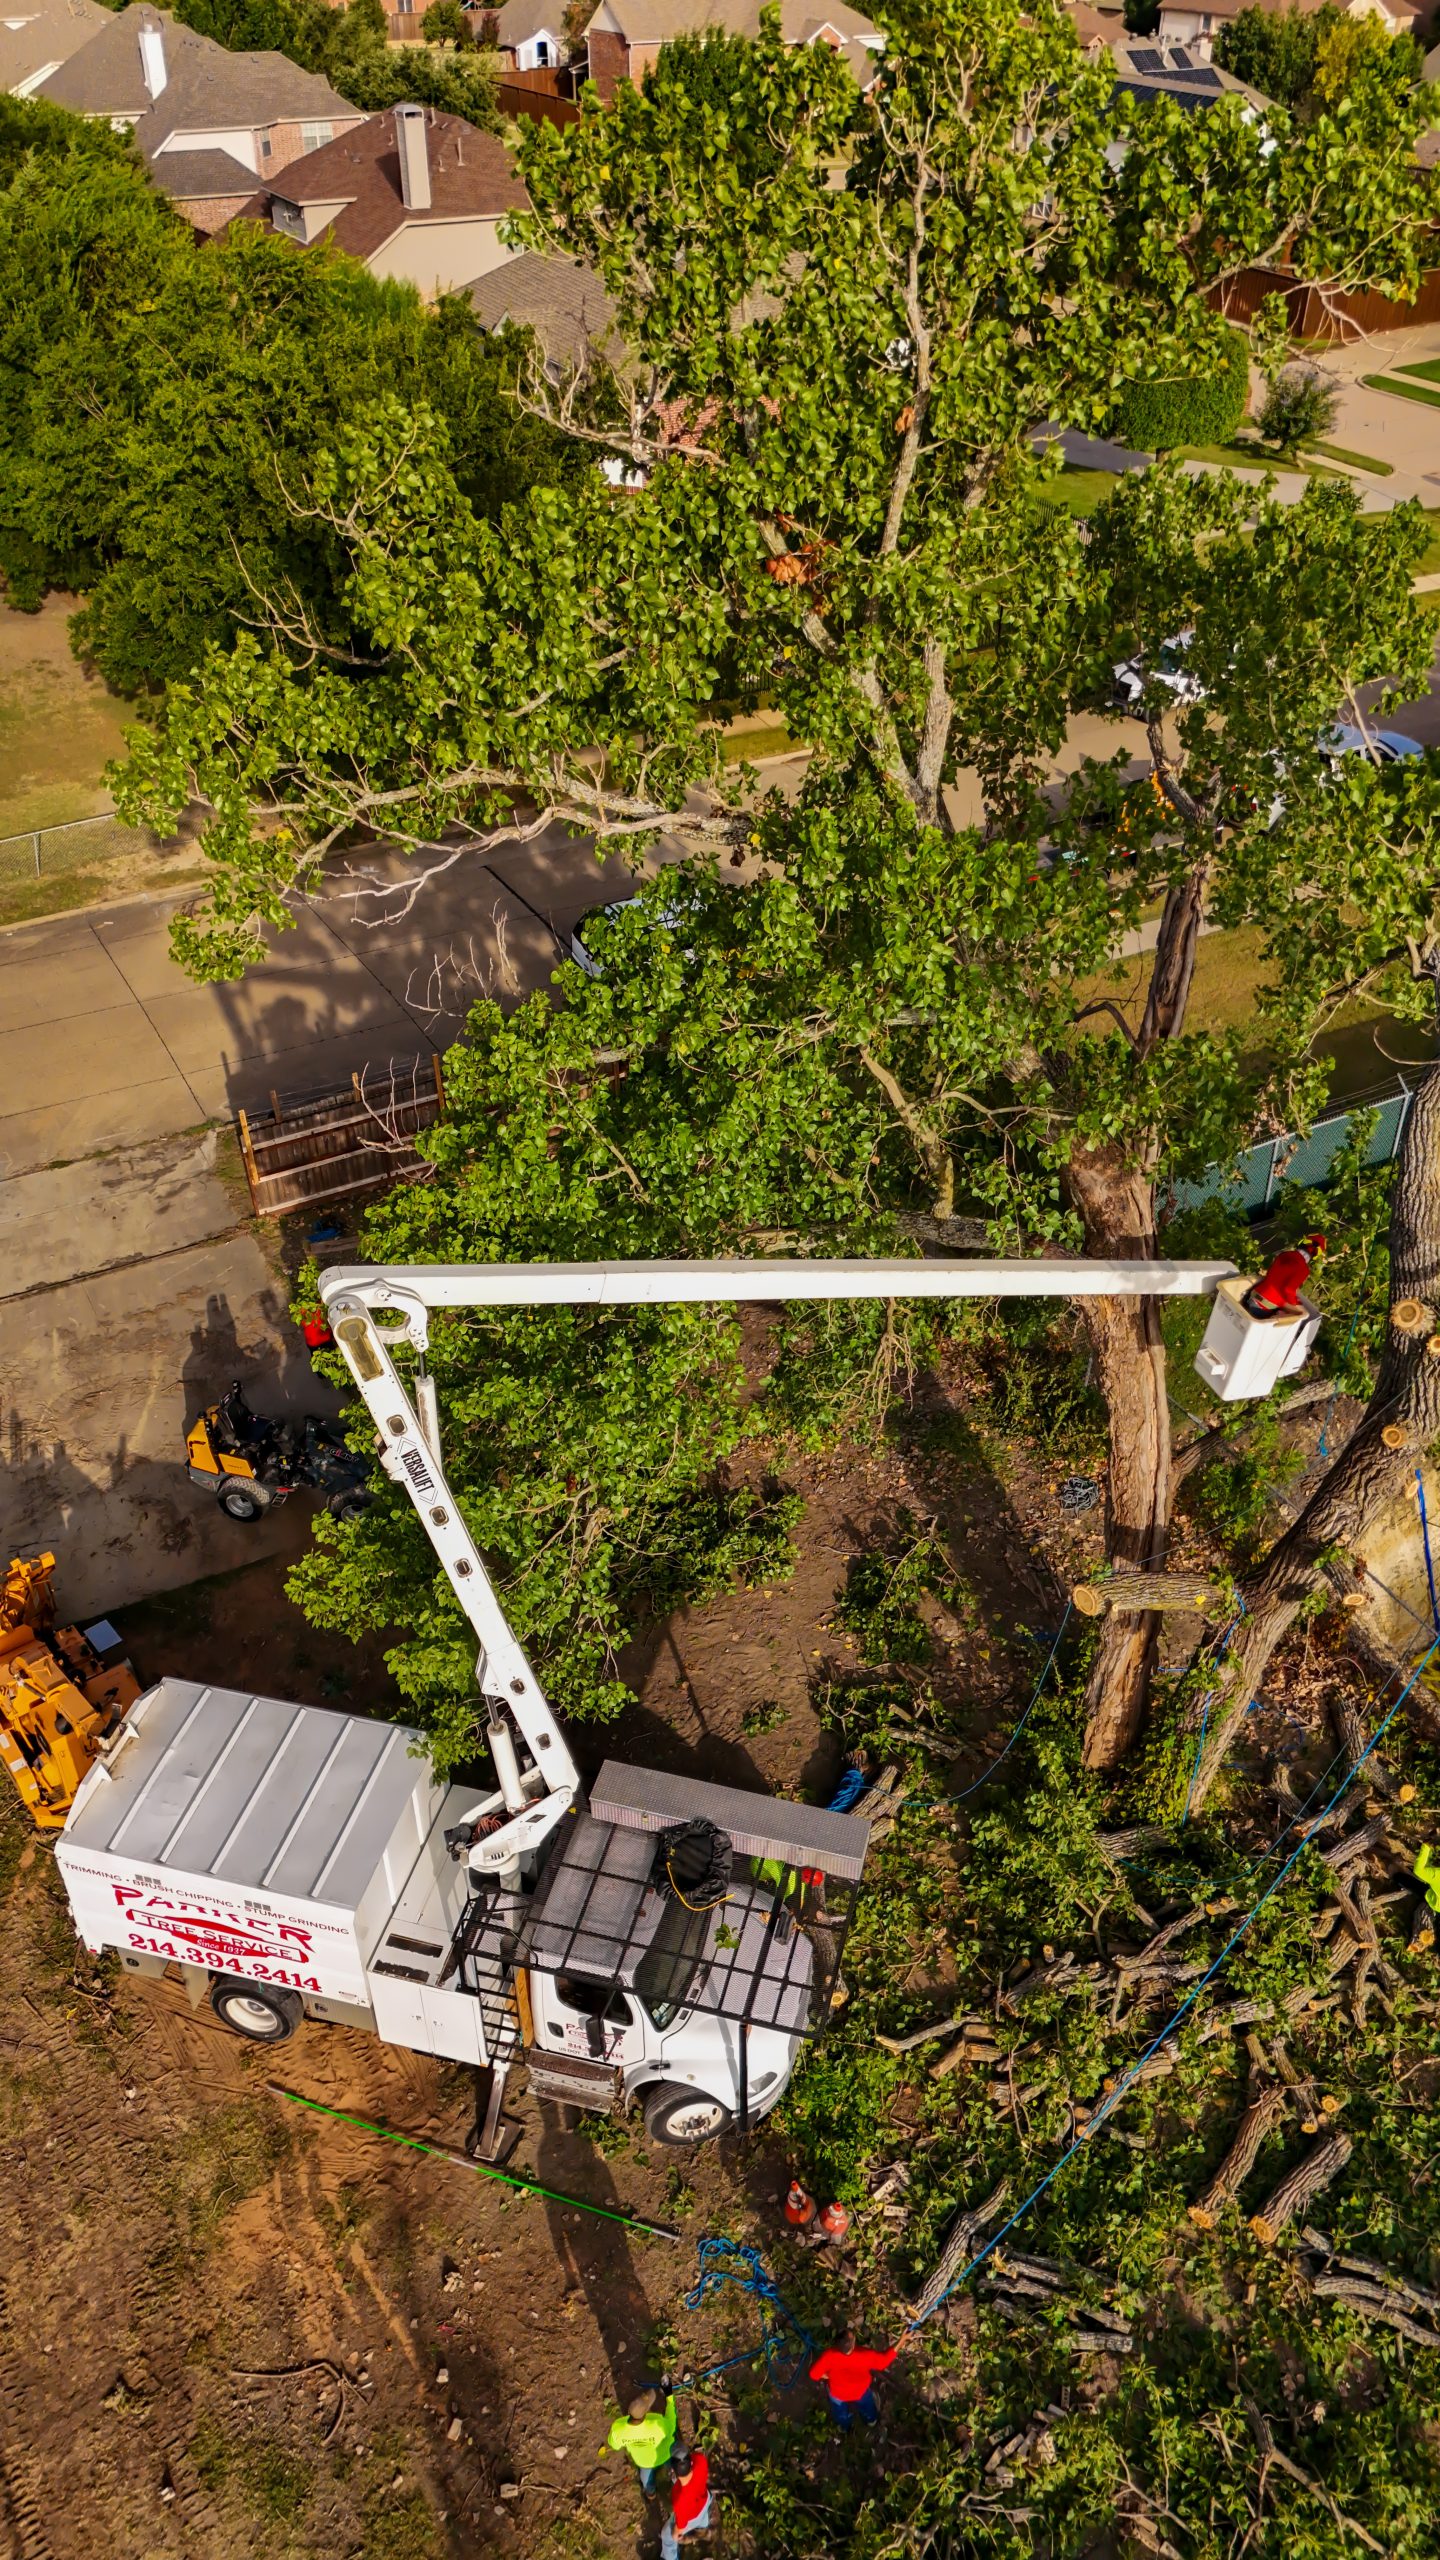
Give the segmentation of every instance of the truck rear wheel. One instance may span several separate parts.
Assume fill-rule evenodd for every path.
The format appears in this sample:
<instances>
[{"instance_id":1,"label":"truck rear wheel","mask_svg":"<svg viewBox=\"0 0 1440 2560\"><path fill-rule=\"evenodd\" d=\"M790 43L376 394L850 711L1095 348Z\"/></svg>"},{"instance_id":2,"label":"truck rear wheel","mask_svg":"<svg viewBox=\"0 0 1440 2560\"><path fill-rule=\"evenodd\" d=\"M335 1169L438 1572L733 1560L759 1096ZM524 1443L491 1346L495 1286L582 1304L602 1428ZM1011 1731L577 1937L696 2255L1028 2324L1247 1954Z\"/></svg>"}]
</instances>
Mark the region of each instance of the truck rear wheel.
<instances>
[{"instance_id":1,"label":"truck rear wheel","mask_svg":"<svg viewBox=\"0 0 1440 2560\"><path fill-rule=\"evenodd\" d=\"M715 2138L730 2130L734 2120L732 2111L720 2100L701 2090L661 2082L644 2094L643 2117L647 2137L656 2143L673 2147L690 2147L701 2141Z\"/></svg>"},{"instance_id":2,"label":"truck rear wheel","mask_svg":"<svg viewBox=\"0 0 1440 2560\"><path fill-rule=\"evenodd\" d=\"M301 1997L292 1990L219 1976L211 1984L210 1998L212 2009L221 2022L234 2033L259 2043L277 2043L291 2037L304 2014Z\"/></svg>"}]
</instances>

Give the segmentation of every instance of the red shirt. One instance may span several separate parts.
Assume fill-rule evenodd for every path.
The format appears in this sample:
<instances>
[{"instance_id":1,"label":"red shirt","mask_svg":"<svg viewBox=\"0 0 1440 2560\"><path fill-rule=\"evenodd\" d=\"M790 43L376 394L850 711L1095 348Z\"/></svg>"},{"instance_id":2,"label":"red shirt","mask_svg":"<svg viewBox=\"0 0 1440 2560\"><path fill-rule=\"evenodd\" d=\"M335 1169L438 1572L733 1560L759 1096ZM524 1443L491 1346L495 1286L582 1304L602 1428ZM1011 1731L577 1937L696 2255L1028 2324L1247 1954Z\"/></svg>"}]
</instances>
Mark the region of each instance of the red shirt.
<instances>
[{"instance_id":1,"label":"red shirt","mask_svg":"<svg viewBox=\"0 0 1440 2560\"><path fill-rule=\"evenodd\" d=\"M703 2510L709 2498L708 2475L708 2459L701 2451L692 2454L692 2467L686 2478L675 2483L672 2490L672 2515L677 2534L685 2532Z\"/></svg>"},{"instance_id":2,"label":"red shirt","mask_svg":"<svg viewBox=\"0 0 1440 2560\"><path fill-rule=\"evenodd\" d=\"M1300 1292L1310 1271L1311 1256L1301 1248L1290 1248L1277 1254L1256 1286L1256 1294L1267 1304L1286 1310L1298 1307Z\"/></svg>"},{"instance_id":3,"label":"red shirt","mask_svg":"<svg viewBox=\"0 0 1440 2560\"><path fill-rule=\"evenodd\" d=\"M849 2352L836 2348L826 2350L810 2368L810 2378L825 2384L833 2398L846 2403L864 2398L874 2375L889 2368L896 2359L898 2349L883 2351L855 2350Z\"/></svg>"}]
</instances>

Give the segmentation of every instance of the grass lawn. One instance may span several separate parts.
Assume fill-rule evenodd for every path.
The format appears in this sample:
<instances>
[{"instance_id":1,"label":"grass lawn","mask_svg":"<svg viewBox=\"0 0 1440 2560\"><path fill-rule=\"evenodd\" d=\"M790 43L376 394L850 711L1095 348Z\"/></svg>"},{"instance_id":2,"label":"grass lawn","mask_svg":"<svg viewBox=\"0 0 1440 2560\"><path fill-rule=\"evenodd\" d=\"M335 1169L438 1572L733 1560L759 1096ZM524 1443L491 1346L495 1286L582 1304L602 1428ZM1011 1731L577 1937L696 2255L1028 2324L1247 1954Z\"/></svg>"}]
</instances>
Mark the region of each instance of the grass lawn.
<instances>
[{"instance_id":1,"label":"grass lawn","mask_svg":"<svg viewBox=\"0 0 1440 2560\"><path fill-rule=\"evenodd\" d=\"M1433 359L1410 365L1399 366L1395 369L1399 374L1417 377L1425 381L1440 383L1440 359Z\"/></svg>"},{"instance_id":2,"label":"grass lawn","mask_svg":"<svg viewBox=\"0 0 1440 2560\"><path fill-rule=\"evenodd\" d=\"M722 758L727 763L738 763L804 752L784 726L779 724L727 731L721 745Z\"/></svg>"},{"instance_id":3,"label":"grass lawn","mask_svg":"<svg viewBox=\"0 0 1440 2560\"><path fill-rule=\"evenodd\" d=\"M1321 440L1317 440L1306 446L1306 455L1316 455L1380 476L1392 476L1394 466L1380 459L1355 452Z\"/></svg>"},{"instance_id":4,"label":"grass lawn","mask_svg":"<svg viewBox=\"0 0 1440 2560\"><path fill-rule=\"evenodd\" d=\"M1191 1027L1223 1033L1251 1022L1264 999L1263 929L1249 927L1203 935L1199 940L1188 1018ZM1334 1060L1328 1098L1340 1101L1385 1081L1395 1072L1394 1059L1407 1057L1414 1046L1418 1065L1428 1057L1422 1033L1411 1034L1388 1014L1378 1014L1362 1005L1345 1009L1318 1044L1322 1054ZM1112 969L1088 983L1086 994L1111 998L1134 1025L1138 1022L1154 956L1149 953L1116 962ZM1385 1048L1377 1046L1377 1031L1383 1037Z\"/></svg>"},{"instance_id":5,"label":"grass lawn","mask_svg":"<svg viewBox=\"0 0 1440 2560\"><path fill-rule=\"evenodd\" d=\"M1068 510L1075 517L1087 516L1107 497L1116 485L1119 475L1105 470L1066 467L1055 480L1046 485L1041 493L1045 503Z\"/></svg>"},{"instance_id":6,"label":"grass lawn","mask_svg":"<svg viewBox=\"0 0 1440 2560\"><path fill-rule=\"evenodd\" d=\"M1336 477L1327 465L1310 457L1324 449L1317 446L1304 456L1288 456L1251 441L1223 446L1210 444L1174 448L1174 458L1195 460L1233 470L1239 468L1254 472L1291 472L1308 477ZM1362 456L1345 456L1367 468Z\"/></svg>"},{"instance_id":7,"label":"grass lawn","mask_svg":"<svg viewBox=\"0 0 1440 2560\"><path fill-rule=\"evenodd\" d=\"M1403 380L1399 375L1366 375L1361 378L1366 387L1418 402L1440 409L1440 389L1432 390L1417 382Z\"/></svg>"},{"instance_id":8,"label":"grass lawn","mask_svg":"<svg viewBox=\"0 0 1440 2560\"><path fill-rule=\"evenodd\" d=\"M34 828L61 825L108 808L111 801L102 781L103 766L123 747L123 724L134 716L129 706L110 695L100 679L87 676L70 650L67 625L75 600L55 596L35 615L0 609L0 839Z\"/></svg>"},{"instance_id":9,"label":"grass lawn","mask_svg":"<svg viewBox=\"0 0 1440 2560\"><path fill-rule=\"evenodd\" d=\"M1431 528L1430 540L1416 567L1415 574L1420 576L1440 572L1440 508L1431 508L1424 511L1427 522Z\"/></svg>"}]
</instances>

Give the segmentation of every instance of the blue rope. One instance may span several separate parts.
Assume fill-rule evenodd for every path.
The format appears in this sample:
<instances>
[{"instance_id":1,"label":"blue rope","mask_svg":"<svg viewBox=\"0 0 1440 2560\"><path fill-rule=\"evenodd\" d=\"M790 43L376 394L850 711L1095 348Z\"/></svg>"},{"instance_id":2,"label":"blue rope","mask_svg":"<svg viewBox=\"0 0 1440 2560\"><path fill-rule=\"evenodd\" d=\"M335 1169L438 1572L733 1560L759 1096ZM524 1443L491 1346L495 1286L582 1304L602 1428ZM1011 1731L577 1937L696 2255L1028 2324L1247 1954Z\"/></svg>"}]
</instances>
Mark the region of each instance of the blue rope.
<instances>
[{"instance_id":1,"label":"blue rope","mask_svg":"<svg viewBox=\"0 0 1440 2560\"><path fill-rule=\"evenodd\" d=\"M1073 1610L1073 1601L1067 1601L1065 1611L1030 1699L1003 1748L978 1779L953 1796L925 1801L960 1803L988 1782L1016 1744L1037 1705L1057 1656Z\"/></svg>"},{"instance_id":2,"label":"blue rope","mask_svg":"<svg viewBox=\"0 0 1440 2560\"><path fill-rule=\"evenodd\" d=\"M786 2304L757 2250L724 2236L703 2235L698 2242L699 2276L684 2298L686 2309L699 2309L729 2285L759 2301L763 2325L760 2344L709 2366L689 2378L692 2388L736 2364L749 2363L764 2354L769 2377L778 2389L791 2389L815 2352L812 2338ZM782 2362L794 2358L789 2372L778 2372Z\"/></svg>"},{"instance_id":3,"label":"blue rope","mask_svg":"<svg viewBox=\"0 0 1440 2560\"><path fill-rule=\"evenodd\" d=\"M1054 2182L1078 2151L1088 2143L1128 2092L1147 2063L1172 2036L1252 1926L1259 1913L1280 1888L1308 1844L1308 1831L1172 2017L1122 2076L1085 2127L1003 2225L946 2287L922 2318L928 2319L985 2261ZM1439 1634L1415 1667L1360 1758L1342 1780L1323 1813L1331 1812L1376 1748L1430 1659L1440 1648ZM908 2322L905 2334L910 2335L923 2324L919 2318Z\"/></svg>"},{"instance_id":4,"label":"blue rope","mask_svg":"<svg viewBox=\"0 0 1440 2560\"><path fill-rule=\"evenodd\" d=\"M1416 1482L1428 1585L1433 1621L1437 1634L1440 1634L1440 1601L1437 1597L1436 1582L1432 1558L1426 1505L1423 1484L1423 1470L1417 1466Z\"/></svg>"}]
</instances>

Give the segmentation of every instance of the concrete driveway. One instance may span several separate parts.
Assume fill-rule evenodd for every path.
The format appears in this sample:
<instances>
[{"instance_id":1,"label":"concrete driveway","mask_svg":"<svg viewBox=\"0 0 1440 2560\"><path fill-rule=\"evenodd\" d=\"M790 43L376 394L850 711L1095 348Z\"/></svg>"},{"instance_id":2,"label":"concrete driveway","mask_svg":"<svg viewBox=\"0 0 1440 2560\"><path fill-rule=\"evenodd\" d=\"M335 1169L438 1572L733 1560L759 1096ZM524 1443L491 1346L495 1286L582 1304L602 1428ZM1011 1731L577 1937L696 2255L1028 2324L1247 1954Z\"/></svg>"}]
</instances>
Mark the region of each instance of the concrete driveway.
<instances>
[{"instance_id":1,"label":"concrete driveway","mask_svg":"<svg viewBox=\"0 0 1440 2560\"><path fill-rule=\"evenodd\" d=\"M305 1542L309 1500L301 1495L254 1527L231 1523L184 1472L183 1429L237 1375L261 1411L333 1409L287 1313L291 1291L277 1229L254 1225L229 1123L238 1105L264 1111L271 1094L342 1086L352 1071L446 1046L480 994L511 1004L548 983L562 939L587 910L629 885L628 871L559 836L482 862L467 856L397 918L397 872L379 902L355 879L303 910L296 931L273 938L273 958L235 987L195 988L170 959L167 930L178 900L141 900L0 932L0 1446L0 1559L48 1546L60 1557L59 1592L66 1611L90 1615Z\"/></svg>"}]
</instances>

